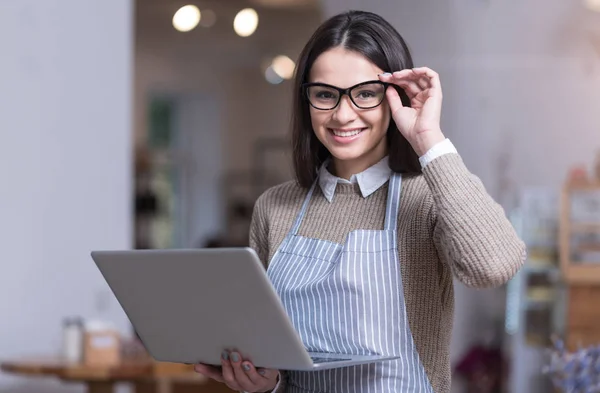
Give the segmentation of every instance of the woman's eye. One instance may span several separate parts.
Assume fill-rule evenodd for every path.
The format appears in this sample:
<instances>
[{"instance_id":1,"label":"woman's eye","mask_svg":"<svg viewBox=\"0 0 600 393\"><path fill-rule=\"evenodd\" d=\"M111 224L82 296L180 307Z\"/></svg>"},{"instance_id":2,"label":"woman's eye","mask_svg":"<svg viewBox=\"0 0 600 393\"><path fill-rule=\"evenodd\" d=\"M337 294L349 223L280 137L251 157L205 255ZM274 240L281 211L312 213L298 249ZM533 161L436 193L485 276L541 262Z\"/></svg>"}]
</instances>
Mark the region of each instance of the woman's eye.
<instances>
[{"instance_id":1,"label":"woman's eye","mask_svg":"<svg viewBox=\"0 0 600 393\"><path fill-rule=\"evenodd\" d=\"M376 96L376 95L374 92L370 91L362 91L358 93L357 98L364 99L372 98Z\"/></svg>"},{"instance_id":2,"label":"woman's eye","mask_svg":"<svg viewBox=\"0 0 600 393\"><path fill-rule=\"evenodd\" d=\"M316 92L315 97L319 99L331 99L335 98L334 94L328 91L319 91L321 92Z\"/></svg>"}]
</instances>

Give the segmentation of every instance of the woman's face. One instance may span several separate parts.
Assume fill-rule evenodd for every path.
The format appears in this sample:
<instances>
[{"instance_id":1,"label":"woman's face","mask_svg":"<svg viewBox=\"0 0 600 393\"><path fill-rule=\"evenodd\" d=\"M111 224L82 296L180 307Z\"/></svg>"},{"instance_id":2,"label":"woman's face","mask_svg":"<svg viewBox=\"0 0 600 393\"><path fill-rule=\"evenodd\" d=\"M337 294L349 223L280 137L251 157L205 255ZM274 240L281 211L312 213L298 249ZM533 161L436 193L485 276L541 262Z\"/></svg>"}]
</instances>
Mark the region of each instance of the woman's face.
<instances>
[{"instance_id":1,"label":"woman's face","mask_svg":"<svg viewBox=\"0 0 600 393\"><path fill-rule=\"evenodd\" d=\"M317 137L332 155L336 170L344 166L346 172L359 173L380 160L387 154L386 134L390 120L390 111L386 99L380 105L370 109L360 109L349 99L348 95L343 95L337 107L333 109L321 110L309 105L312 127ZM385 72L361 55L337 46L325 52L316 59L309 73L309 83L323 83L345 89L366 81L378 81L378 74ZM353 98L362 106L361 102L371 99L373 94L385 94L382 86L372 85L376 88L367 87L363 90L357 89L353 92ZM318 100L335 102L330 90L314 87L310 94L312 102Z\"/></svg>"}]
</instances>

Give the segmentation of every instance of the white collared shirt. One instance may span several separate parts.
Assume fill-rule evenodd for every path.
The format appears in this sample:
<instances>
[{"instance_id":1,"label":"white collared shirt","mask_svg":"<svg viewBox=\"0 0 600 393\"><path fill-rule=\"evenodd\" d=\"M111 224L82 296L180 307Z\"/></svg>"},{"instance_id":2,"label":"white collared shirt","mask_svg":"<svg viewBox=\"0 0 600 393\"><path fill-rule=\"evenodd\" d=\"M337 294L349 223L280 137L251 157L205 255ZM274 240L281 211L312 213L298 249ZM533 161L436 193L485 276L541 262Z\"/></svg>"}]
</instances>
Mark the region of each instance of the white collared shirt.
<instances>
[{"instance_id":1,"label":"white collared shirt","mask_svg":"<svg viewBox=\"0 0 600 393\"><path fill-rule=\"evenodd\" d=\"M328 202L332 202L335 192L338 183L352 184L357 183L363 197L366 198L386 183L389 179L392 173L389 167L389 159L387 155L381 160L361 173L355 174L348 180L335 176L328 171L329 159L322 165L319 171L319 185L321 190ZM435 145L422 156L418 158L423 168L437 157L450 153L457 153L456 149L449 139L445 140Z\"/></svg>"}]
</instances>

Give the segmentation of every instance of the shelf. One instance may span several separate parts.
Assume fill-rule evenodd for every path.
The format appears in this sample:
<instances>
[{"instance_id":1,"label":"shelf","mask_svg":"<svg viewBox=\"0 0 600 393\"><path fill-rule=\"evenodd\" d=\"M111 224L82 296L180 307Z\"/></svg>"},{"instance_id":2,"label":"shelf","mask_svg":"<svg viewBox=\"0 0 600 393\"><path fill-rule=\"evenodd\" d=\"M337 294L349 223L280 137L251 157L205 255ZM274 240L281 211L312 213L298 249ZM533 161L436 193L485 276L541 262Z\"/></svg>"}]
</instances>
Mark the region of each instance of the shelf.
<instances>
[{"instance_id":1,"label":"shelf","mask_svg":"<svg viewBox=\"0 0 600 393\"><path fill-rule=\"evenodd\" d=\"M583 233L590 232L599 232L600 234L600 223L596 222L588 223L581 223L577 222L579 223L572 223L568 224L568 230L571 232Z\"/></svg>"},{"instance_id":2,"label":"shelf","mask_svg":"<svg viewBox=\"0 0 600 393\"><path fill-rule=\"evenodd\" d=\"M563 273L566 281L571 284L596 284L600 283L600 264L597 263L593 264L570 264L567 269L563 270Z\"/></svg>"},{"instance_id":3,"label":"shelf","mask_svg":"<svg viewBox=\"0 0 600 393\"><path fill-rule=\"evenodd\" d=\"M533 274L540 274L544 273L553 274L559 272L559 267L554 264L555 265L539 265L533 264L527 265L526 263L523 270L528 273Z\"/></svg>"},{"instance_id":4,"label":"shelf","mask_svg":"<svg viewBox=\"0 0 600 393\"><path fill-rule=\"evenodd\" d=\"M559 233L560 245L559 250L561 271L567 284L600 284L600 263L592 263L596 256L578 255L582 252L592 253L597 251L590 249L590 245L595 246L600 234L600 218L598 213L600 193L600 181L573 183L566 183L562 192L561 200ZM575 193L594 191L591 195L576 197ZM591 258L588 263L572 260L576 251L578 259L585 261ZM574 198L584 198L578 200L577 205Z\"/></svg>"}]
</instances>

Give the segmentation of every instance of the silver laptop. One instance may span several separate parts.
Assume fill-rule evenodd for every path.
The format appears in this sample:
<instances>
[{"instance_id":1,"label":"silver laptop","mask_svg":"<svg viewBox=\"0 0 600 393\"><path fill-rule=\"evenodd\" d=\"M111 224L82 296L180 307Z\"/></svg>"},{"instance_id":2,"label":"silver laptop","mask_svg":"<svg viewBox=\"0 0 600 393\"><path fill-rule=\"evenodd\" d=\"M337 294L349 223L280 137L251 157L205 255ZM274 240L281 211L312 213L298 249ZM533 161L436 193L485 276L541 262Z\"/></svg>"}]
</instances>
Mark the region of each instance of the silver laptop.
<instances>
[{"instance_id":1,"label":"silver laptop","mask_svg":"<svg viewBox=\"0 0 600 393\"><path fill-rule=\"evenodd\" d=\"M152 357L158 361L193 364L198 363L219 365L222 350L235 350L256 366L284 370L308 370L336 368L370 363L397 358L386 356L361 356L333 353L308 353L294 328L256 253L251 248L217 248L211 249L176 250L95 251L90 254Z\"/></svg>"}]
</instances>

